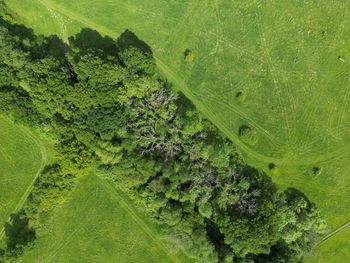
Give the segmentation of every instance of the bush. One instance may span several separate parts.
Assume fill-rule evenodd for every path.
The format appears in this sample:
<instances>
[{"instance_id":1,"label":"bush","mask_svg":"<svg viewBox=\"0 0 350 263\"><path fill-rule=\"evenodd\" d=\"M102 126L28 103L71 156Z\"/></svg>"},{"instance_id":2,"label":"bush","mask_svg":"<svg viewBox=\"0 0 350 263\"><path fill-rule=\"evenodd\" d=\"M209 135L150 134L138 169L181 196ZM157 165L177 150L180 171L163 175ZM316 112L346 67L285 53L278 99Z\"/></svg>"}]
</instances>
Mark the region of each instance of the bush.
<instances>
[{"instance_id":1,"label":"bush","mask_svg":"<svg viewBox=\"0 0 350 263\"><path fill-rule=\"evenodd\" d=\"M277 167L275 163L269 163L268 167L272 174L277 174L279 172L279 168Z\"/></svg>"},{"instance_id":2,"label":"bush","mask_svg":"<svg viewBox=\"0 0 350 263\"><path fill-rule=\"evenodd\" d=\"M237 91L236 98L239 102L244 102L246 98L246 94L241 91L239 91L238 93Z\"/></svg>"},{"instance_id":3,"label":"bush","mask_svg":"<svg viewBox=\"0 0 350 263\"><path fill-rule=\"evenodd\" d=\"M322 170L323 169L317 166L314 166L312 169L312 174L315 176L317 176L321 174Z\"/></svg>"},{"instance_id":4,"label":"bush","mask_svg":"<svg viewBox=\"0 0 350 263\"><path fill-rule=\"evenodd\" d=\"M253 146L258 142L258 137L255 130L254 130L250 127L246 125L244 125L240 127L239 132L239 136L241 139L241 140L250 145Z\"/></svg>"},{"instance_id":5,"label":"bush","mask_svg":"<svg viewBox=\"0 0 350 263\"><path fill-rule=\"evenodd\" d=\"M184 59L186 63L192 63L194 59L194 56L191 50L190 49L186 49L184 53Z\"/></svg>"}]
</instances>

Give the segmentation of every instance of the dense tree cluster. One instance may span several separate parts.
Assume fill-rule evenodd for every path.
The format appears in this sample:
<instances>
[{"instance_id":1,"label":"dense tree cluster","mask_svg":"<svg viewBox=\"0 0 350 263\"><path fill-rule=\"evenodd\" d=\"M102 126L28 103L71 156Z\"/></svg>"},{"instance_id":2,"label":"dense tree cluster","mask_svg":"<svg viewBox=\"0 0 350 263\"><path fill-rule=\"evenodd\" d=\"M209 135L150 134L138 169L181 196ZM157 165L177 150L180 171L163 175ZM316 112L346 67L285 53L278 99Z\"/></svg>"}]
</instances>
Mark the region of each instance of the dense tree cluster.
<instances>
[{"instance_id":1,"label":"dense tree cluster","mask_svg":"<svg viewBox=\"0 0 350 263\"><path fill-rule=\"evenodd\" d=\"M325 230L325 224L314 206L304 195L292 188L280 193L266 174L248 166L242 161L233 144L220 133L216 127L203 117L183 95L172 90L167 82L159 78L150 48L127 30L116 42L88 29L69 39L69 46L55 37L35 36L23 26L12 26L1 20L0 34L0 113L11 115L15 120L39 127L55 139L58 156L57 165L47 168L39 179L23 212L33 223L33 228L37 229L41 219L53 202L57 204L62 196L62 189L71 189L74 175L83 175L93 169L103 176L113 179L135 202L142 205L156 221L163 225L174 249L178 249L200 262L299 262L303 254ZM35 233L23 228L30 233L29 241Z\"/></svg>"}]
</instances>

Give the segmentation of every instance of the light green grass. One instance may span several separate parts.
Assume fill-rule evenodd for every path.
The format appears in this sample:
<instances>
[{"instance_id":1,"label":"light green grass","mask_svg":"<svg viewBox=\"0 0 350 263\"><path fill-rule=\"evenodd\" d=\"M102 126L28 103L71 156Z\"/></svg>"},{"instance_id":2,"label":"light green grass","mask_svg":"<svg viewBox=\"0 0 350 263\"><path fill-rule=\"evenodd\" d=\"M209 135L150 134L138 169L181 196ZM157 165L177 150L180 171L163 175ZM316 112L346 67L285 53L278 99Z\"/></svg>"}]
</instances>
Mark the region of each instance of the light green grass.
<instances>
[{"instance_id":1,"label":"light green grass","mask_svg":"<svg viewBox=\"0 0 350 263\"><path fill-rule=\"evenodd\" d=\"M0 116L0 200L0 241L3 236L3 224L8 221L11 214L16 212L21 208L30 192L32 186L36 178L39 174L41 170L48 160L48 156L42 141L33 133L28 129L14 124L10 121Z\"/></svg>"},{"instance_id":2,"label":"light green grass","mask_svg":"<svg viewBox=\"0 0 350 263\"><path fill-rule=\"evenodd\" d=\"M349 246L350 232L350 228L347 229L339 233L331 239L329 239L316 248L314 252L306 257L305 260L306 263L347 263L349 260Z\"/></svg>"},{"instance_id":3,"label":"light green grass","mask_svg":"<svg viewBox=\"0 0 350 263\"><path fill-rule=\"evenodd\" d=\"M98 263L111 262L146 263L160 262L181 262L176 256L170 253L163 240L161 240L154 225L148 221L135 209L127 198L106 181L101 179L94 175L89 175L82 178L74 192L66 203L55 212L51 219L51 223L45 230L40 232L34 249L24 255L23 262L43 262L48 263L53 262L57 263L64 262L94 262Z\"/></svg>"},{"instance_id":4,"label":"light green grass","mask_svg":"<svg viewBox=\"0 0 350 263\"><path fill-rule=\"evenodd\" d=\"M240 1L218 0L179 1L171 0L110 0L7 0L8 5L26 25L34 28L36 33L57 34L64 38L79 31L82 27L90 27L115 38L126 29L131 30L152 47L159 66L165 76L188 96L207 117L211 119L238 147L245 155L248 163L265 169L273 161L280 172L272 176L282 187L294 186L305 192L310 199L316 203L327 220L334 228L350 220L350 143L349 129L350 125L350 89L349 85L350 55L348 51L350 47L350 13L347 1L267 1L245 0ZM239 126L246 124L255 130L259 138L258 143L253 146L247 145L238 138ZM183 62L183 52L189 47L195 56L191 66ZM313 165L321 167L323 172L316 177L311 174ZM244 102L238 101L235 95L242 91L246 96ZM338 240L334 237L326 242L337 244ZM345 57L345 62L339 60L338 56Z\"/></svg>"}]
</instances>

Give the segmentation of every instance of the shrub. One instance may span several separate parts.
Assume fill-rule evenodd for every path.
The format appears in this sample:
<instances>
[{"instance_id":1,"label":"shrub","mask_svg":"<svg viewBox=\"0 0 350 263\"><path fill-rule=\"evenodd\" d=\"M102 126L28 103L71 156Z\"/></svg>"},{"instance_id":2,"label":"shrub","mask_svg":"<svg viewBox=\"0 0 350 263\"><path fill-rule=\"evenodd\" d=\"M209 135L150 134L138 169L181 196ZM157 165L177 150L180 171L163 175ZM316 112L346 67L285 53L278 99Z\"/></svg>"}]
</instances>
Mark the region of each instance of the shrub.
<instances>
[{"instance_id":1,"label":"shrub","mask_svg":"<svg viewBox=\"0 0 350 263\"><path fill-rule=\"evenodd\" d=\"M189 63L193 62L194 58L194 56L191 50L187 48L184 53L184 58L185 62Z\"/></svg>"},{"instance_id":2,"label":"shrub","mask_svg":"<svg viewBox=\"0 0 350 263\"><path fill-rule=\"evenodd\" d=\"M272 174L277 174L279 172L279 168L277 167L275 163L269 163L268 167Z\"/></svg>"},{"instance_id":3,"label":"shrub","mask_svg":"<svg viewBox=\"0 0 350 263\"><path fill-rule=\"evenodd\" d=\"M258 138L255 130L254 130L250 127L246 125L242 125L239 130L239 136L241 139L243 141L248 144L252 146L256 144L258 142Z\"/></svg>"},{"instance_id":4,"label":"shrub","mask_svg":"<svg viewBox=\"0 0 350 263\"><path fill-rule=\"evenodd\" d=\"M239 91L238 93L237 91L236 98L239 102L244 102L246 98L246 94L241 91Z\"/></svg>"},{"instance_id":5,"label":"shrub","mask_svg":"<svg viewBox=\"0 0 350 263\"><path fill-rule=\"evenodd\" d=\"M315 176L317 176L321 174L322 170L320 167L316 166L315 165L312 169L312 174Z\"/></svg>"}]
</instances>

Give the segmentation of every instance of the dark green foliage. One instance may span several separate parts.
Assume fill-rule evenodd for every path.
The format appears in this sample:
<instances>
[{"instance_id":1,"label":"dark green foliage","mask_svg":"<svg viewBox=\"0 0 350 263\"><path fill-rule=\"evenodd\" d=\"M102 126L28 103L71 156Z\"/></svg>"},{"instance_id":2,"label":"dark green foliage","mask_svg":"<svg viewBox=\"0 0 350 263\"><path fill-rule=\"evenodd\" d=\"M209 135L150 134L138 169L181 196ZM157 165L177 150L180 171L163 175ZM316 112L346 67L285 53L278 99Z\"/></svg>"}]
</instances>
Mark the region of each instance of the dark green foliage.
<instances>
[{"instance_id":1,"label":"dark green foliage","mask_svg":"<svg viewBox=\"0 0 350 263\"><path fill-rule=\"evenodd\" d=\"M246 143L253 146L254 145L258 142L258 138L255 130L254 130L250 127L246 125L242 125L239 130L239 137Z\"/></svg>"},{"instance_id":2,"label":"dark green foliage","mask_svg":"<svg viewBox=\"0 0 350 263\"><path fill-rule=\"evenodd\" d=\"M44 214L57 204L72 186L73 174L85 174L93 169L112 179L139 204L143 206L155 220L164 226L174 248L184 250L188 256L207 262L247 262L251 260L259 262L283 262L293 258L300 261L303 251L311 247L314 241L324 230L324 223L314 206L300 193L294 190L279 192L266 174L245 165L232 143L227 139L207 120L197 110L182 94L176 93L158 76L150 48L128 30L116 41L88 29L71 38L69 47L54 37L47 38L31 36L21 40L11 25L1 28L0 66L5 69L0 76L0 110L23 122L34 119L33 123L55 138L59 164L46 169L39 178L25 208L25 215L34 225L35 229L39 228ZM253 146L257 141L255 131L243 125L239 132L242 139Z\"/></svg>"},{"instance_id":3,"label":"dark green foliage","mask_svg":"<svg viewBox=\"0 0 350 263\"><path fill-rule=\"evenodd\" d=\"M12 214L11 223L5 223L5 231L7 238L7 251L8 255L6 256L14 257L23 252L23 248L29 243L35 239L35 231L29 224L29 219L23 210L21 211L13 215Z\"/></svg>"},{"instance_id":4,"label":"dark green foliage","mask_svg":"<svg viewBox=\"0 0 350 263\"><path fill-rule=\"evenodd\" d=\"M41 174L36 181L24 207L25 212L27 217L31 220L31 225L37 229L41 226L42 221L46 219L46 215L55 207L59 204L63 202L65 197L74 186L75 178L72 174L65 173L61 166L57 164L53 164L45 167Z\"/></svg>"},{"instance_id":5,"label":"dark green foliage","mask_svg":"<svg viewBox=\"0 0 350 263\"><path fill-rule=\"evenodd\" d=\"M240 91L236 93L236 97L238 101L243 102L244 102L246 98L246 94L241 91Z\"/></svg>"},{"instance_id":6,"label":"dark green foliage","mask_svg":"<svg viewBox=\"0 0 350 263\"><path fill-rule=\"evenodd\" d=\"M314 174L316 176L321 174L322 170L320 167L316 166L315 165L312 169L313 176Z\"/></svg>"},{"instance_id":7,"label":"dark green foliage","mask_svg":"<svg viewBox=\"0 0 350 263\"><path fill-rule=\"evenodd\" d=\"M185 62L189 63L193 62L194 58L194 56L191 50L187 48L184 53L184 58Z\"/></svg>"},{"instance_id":8,"label":"dark green foliage","mask_svg":"<svg viewBox=\"0 0 350 263\"><path fill-rule=\"evenodd\" d=\"M3 257L6 259L16 258L21 255L26 247L30 247L35 239L37 230L38 232L47 220L47 214L51 212L56 206L63 202L67 195L74 186L75 184L75 177L70 174L65 174L60 165L56 164L45 167L36 181L31 192L22 209L17 213L12 216L10 223L5 224L6 243L7 245Z\"/></svg>"}]
</instances>

